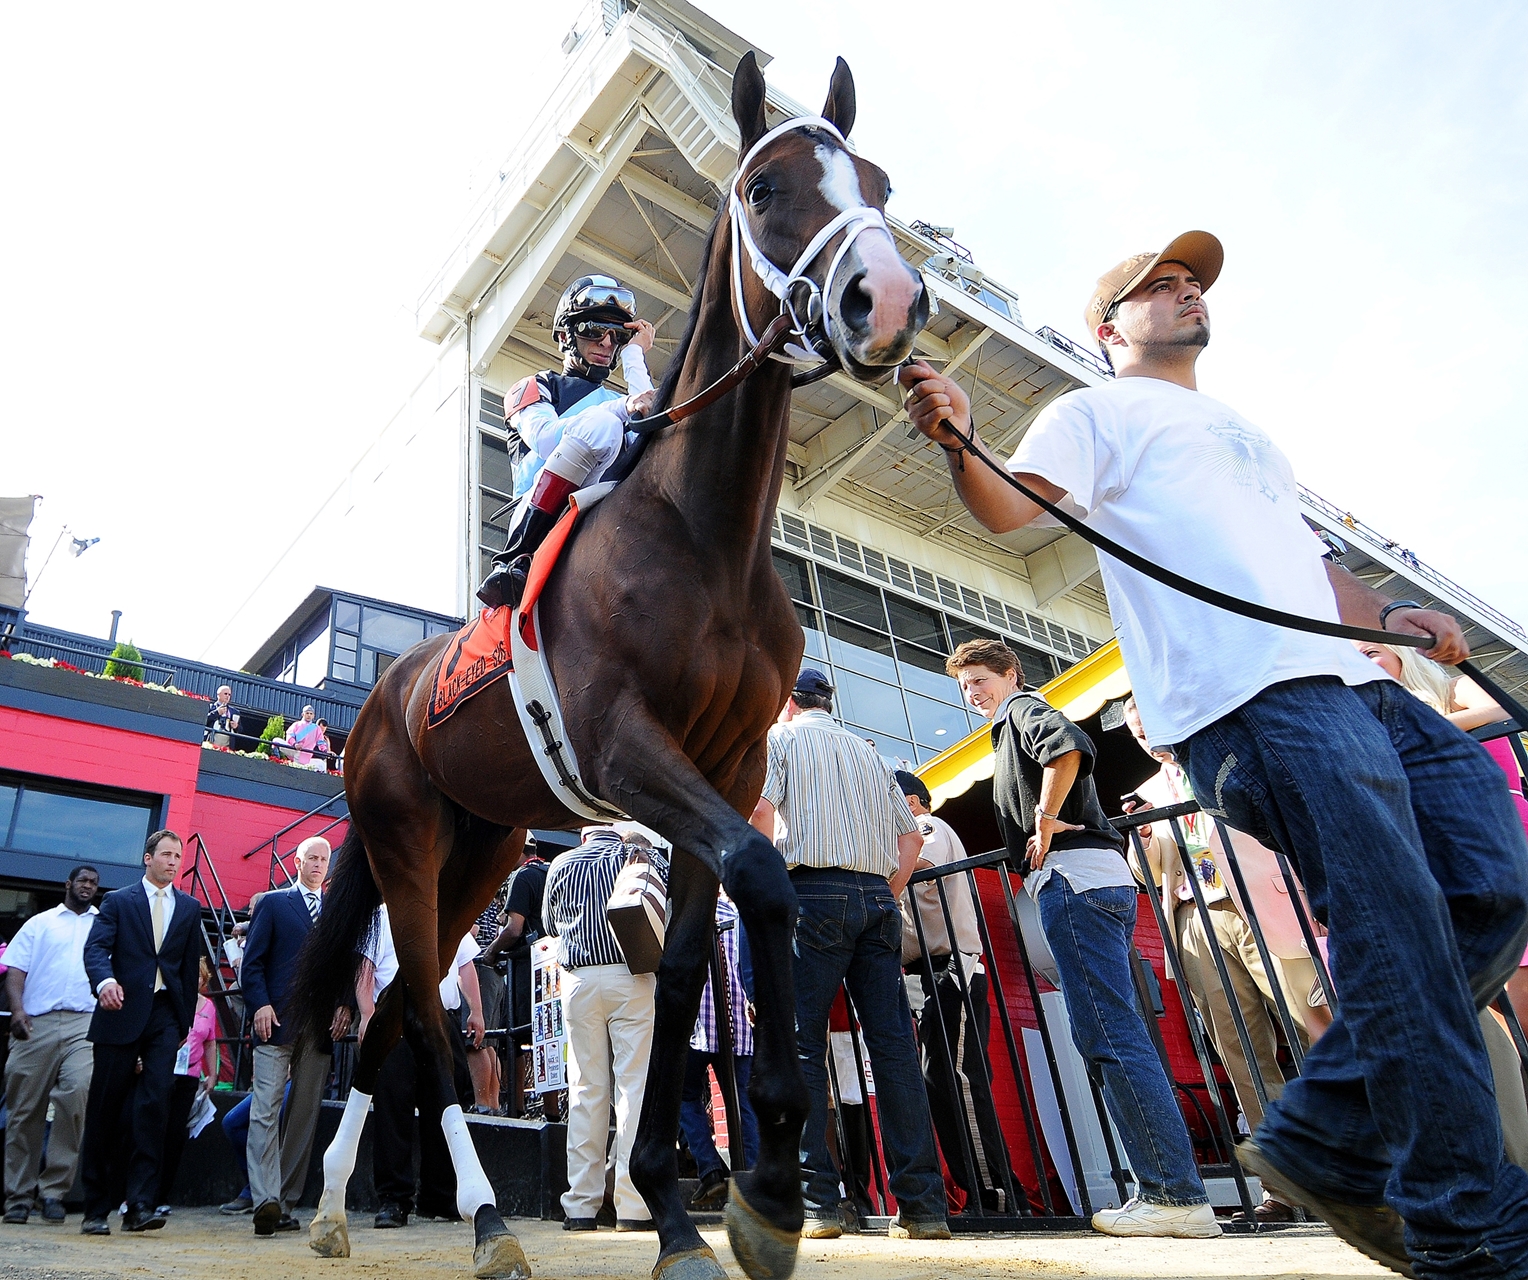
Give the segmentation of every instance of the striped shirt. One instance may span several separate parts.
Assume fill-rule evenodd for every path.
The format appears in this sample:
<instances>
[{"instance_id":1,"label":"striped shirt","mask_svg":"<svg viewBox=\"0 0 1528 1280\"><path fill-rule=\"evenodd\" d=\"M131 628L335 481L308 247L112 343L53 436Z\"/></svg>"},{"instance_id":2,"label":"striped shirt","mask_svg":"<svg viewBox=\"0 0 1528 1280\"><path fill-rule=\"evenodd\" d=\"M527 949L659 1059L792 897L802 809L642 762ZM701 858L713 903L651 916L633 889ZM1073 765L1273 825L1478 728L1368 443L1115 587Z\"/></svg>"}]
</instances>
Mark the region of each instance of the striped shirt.
<instances>
[{"instance_id":1,"label":"striped shirt","mask_svg":"<svg viewBox=\"0 0 1528 1280\"><path fill-rule=\"evenodd\" d=\"M584 844L557 857L550 865L545 885L542 914L546 934L561 938L561 963L568 968L602 965L625 965L625 959L607 919L607 908L618 875L633 851L614 830L604 829L591 834ZM666 886L669 866L660 851L642 849L658 871Z\"/></svg>"},{"instance_id":2,"label":"striped shirt","mask_svg":"<svg viewBox=\"0 0 1528 1280\"><path fill-rule=\"evenodd\" d=\"M808 710L770 729L768 739L768 767L763 796L776 808L787 829L778 845L788 867L838 868L890 877L898 866L897 837L919 830L904 797L873 747L820 710Z\"/></svg>"},{"instance_id":3,"label":"striped shirt","mask_svg":"<svg viewBox=\"0 0 1528 1280\"><path fill-rule=\"evenodd\" d=\"M748 997L740 962L740 932L742 928L736 907L724 898L719 898L716 911L717 926L731 922L733 927L720 932L723 970L726 977L727 999L724 1011L730 1006L730 1026L732 1033L732 1049L734 1056L752 1056L754 1052L754 1030L747 1017ZM712 980L708 974L696 1026L690 1042L692 1048L713 1054L719 1051L717 1011Z\"/></svg>"}]
</instances>

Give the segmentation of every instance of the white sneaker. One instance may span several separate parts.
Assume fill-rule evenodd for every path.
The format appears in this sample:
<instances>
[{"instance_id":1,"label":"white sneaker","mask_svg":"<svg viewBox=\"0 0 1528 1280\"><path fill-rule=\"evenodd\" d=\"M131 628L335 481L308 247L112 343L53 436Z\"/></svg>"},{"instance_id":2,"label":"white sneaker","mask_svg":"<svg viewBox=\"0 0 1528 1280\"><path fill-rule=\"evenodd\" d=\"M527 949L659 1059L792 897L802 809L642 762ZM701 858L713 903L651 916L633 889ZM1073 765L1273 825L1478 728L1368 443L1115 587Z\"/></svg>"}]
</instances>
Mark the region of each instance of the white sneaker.
<instances>
[{"instance_id":1,"label":"white sneaker","mask_svg":"<svg viewBox=\"0 0 1528 1280\"><path fill-rule=\"evenodd\" d=\"M1184 1238L1212 1238L1223 1234L1210 1205L1177 1206L1158 1204L1132 1197L1121 1209L1101 1209L1092 1216L1092 1227L1102 1233L1119 1236L1146 1236Z\"/></svg>"}]
</instances>

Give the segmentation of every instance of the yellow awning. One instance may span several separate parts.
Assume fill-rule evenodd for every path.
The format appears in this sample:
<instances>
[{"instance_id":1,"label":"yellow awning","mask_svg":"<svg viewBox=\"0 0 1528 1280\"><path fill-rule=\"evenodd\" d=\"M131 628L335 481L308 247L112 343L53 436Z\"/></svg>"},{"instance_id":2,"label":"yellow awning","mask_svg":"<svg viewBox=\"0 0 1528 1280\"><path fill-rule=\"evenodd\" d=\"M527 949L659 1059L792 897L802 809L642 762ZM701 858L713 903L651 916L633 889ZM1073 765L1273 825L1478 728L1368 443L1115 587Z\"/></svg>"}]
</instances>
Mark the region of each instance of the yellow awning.
<instances>
[{"instance_id":1,"label":"yellow awning","mask_svg":"<svg viewBox=\"0 0 1528 1280\"><path fill-rule=\"evenodd\" d=\"M1111 641L1039 689L1037 693L1073 721L1095 714L1106 702L1126 696L1131 687L1116 640ZM994 768L990 731L985 725L924 764L916 773L930 789L933 809L938 809L944 800L963 794L975 783L993 777Z\"/></svg>"}]
</instances>

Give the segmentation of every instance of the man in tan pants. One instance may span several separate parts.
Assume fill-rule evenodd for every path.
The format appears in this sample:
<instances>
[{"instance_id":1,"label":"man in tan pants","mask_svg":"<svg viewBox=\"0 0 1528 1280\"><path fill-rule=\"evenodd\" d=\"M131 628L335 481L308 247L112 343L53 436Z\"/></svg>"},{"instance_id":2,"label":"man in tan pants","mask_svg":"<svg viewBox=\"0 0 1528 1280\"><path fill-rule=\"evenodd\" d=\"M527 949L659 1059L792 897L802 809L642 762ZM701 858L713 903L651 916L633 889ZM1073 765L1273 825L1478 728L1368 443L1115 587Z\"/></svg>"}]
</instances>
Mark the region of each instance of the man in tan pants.
<instances>
[{"instance_id":1,"label":"man in tan pants","mask_svg":"<svg viewBox=\"0 0 1528 1280\"><path fill-rule=\"evenodd\" d=\"M82 964L84 947L98 912L92 904L100 882L96 868L83 866L71 870L62 905L34 915L24 923L5 953L12 1043L4 1077L9 1117L5 1145L5 1223L26 1224L35 1200L40 1199L43 1221L57 1225L65 1220L63 1201L76 1176L94 1053L87 1037L96 1002ZM39 1175L47 1113L51 1101L55 1115L47 1143L47 1164Z\"/></svg>"}]
</instances>

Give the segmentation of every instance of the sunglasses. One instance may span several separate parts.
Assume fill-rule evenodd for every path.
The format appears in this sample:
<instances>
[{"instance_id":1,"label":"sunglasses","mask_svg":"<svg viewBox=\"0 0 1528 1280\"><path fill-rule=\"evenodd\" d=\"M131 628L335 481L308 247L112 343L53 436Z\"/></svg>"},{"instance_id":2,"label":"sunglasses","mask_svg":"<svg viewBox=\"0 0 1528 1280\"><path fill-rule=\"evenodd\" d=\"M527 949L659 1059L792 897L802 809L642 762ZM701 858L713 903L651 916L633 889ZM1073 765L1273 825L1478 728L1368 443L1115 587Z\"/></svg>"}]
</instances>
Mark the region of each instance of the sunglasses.
<instances>
[{"instance_id":1,"label":"sunglasses","mask_svg":"<svg viewBox=\"0 0 1528 1280\"><path fill-rule=\"evenodd\" d=\"M622 324L596 321L582 321L572 326L575 336L597 344L607 335L612 337L615 345L620 346L630 341L634 335L633 331L626 328Z\"/></svg>"}]
</instances>

